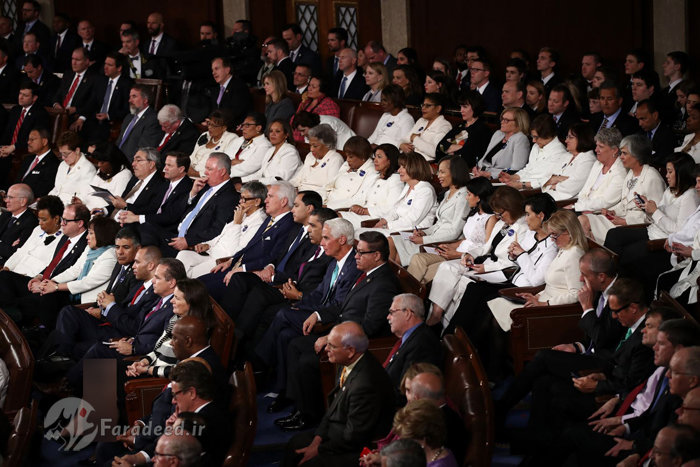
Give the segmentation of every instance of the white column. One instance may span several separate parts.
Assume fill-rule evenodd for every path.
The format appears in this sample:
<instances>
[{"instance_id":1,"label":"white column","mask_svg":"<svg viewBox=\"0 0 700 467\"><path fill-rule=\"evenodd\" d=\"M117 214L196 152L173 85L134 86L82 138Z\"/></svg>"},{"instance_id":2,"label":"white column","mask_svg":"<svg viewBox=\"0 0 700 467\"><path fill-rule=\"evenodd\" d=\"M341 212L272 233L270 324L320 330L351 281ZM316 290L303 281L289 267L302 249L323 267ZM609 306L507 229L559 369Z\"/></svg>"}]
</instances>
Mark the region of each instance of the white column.
<instances>
[{"instance_id":1,"label":"white column","mask_svg":"<svg viewBox=\"0 0 700 467\"><path fill-rule=\"evenodd\" d=\"M395 56L400 49L407 47L410 41L410 9L409 0L381 0L381 7L382 33L382 42L387 51Z\"/></svg>"},{"instance_id":2,"label":"white column","mask_svg":"<svg viewBox=\"0 0 700 467\"><path fill-rule=\"evenodd\" d=\"M224 37L230 36L233 25L237 20L244 19L250 19L249 0L223 0L223 10L224 26L225 30Z\"/></svg>"},{"instance_id":3,"label":"white column","mask_svg":"<svg viewBox=\"0 0 700 467\"><path fill-rule=\"evenodd\" d=\"M682 51L687 51L687 13L686 0L653 0L653 9L654 60L656 72L663 78L662 69L662 65L668 52L677 50ZM662 86L666 86L665 85L662 78Z\"/></svg>"}]
</instances>

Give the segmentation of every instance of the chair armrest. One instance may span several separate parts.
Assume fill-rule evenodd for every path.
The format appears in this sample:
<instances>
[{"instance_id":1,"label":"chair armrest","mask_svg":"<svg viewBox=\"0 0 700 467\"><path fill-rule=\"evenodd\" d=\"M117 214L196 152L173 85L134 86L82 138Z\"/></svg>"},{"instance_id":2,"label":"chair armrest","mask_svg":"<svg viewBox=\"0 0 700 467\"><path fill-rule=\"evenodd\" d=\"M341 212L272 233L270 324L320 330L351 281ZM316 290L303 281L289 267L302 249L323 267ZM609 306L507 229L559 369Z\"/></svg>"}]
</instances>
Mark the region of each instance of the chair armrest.
<instances>
[{"instance_id":1,"label":"chair armrest","mask_svg":"<svg viewBox=\"0 0 700 467\"><path fill-rule=\"evenodd\" d=\"M380 219L376 218L378 219L371 219L365 220L361 222L361 227L369 228L374 226Z\"/></svg>"},{"instance_id":2,"label":"chair armrest","mask_svg":"<svg viewBox=\"0 0 700 467\"><path fill-rule=\"evenodd\" d=\"M568 199L555 201L557 208L561 209L565 207L566 206L575 204L577 202L578 198L572 198Z\"/></svg>"},{"instance_id":3,"label":"chair armrest","mask_svg":"<svg viewBox=\"0 0 700 467\"><path fill-rule=\"evenodd\" d=\"M77 308L85 310L91 307L94 307L98 305L94 302L92 302L90 303L79 304L73 305Z\"/></svg>"},{"instance_id":4,"label":"chair armrest","mask_svg":"<svg viewBox=\"0 0 700 467\"><path fill-rule=\"evenodd\" d=\"M516 293L527 293L536 294L544 290L544 285L540 286L532 287L521 287L507 288L499 290L499 294L504 297L512 299L520 299L520 297L517 297Z\"/></svg>"},{"instance_id":5,"label":"chair armrest","mask_svg":"<svg viewBox=\"0 0 700 467\"><path fill-rule=\"evenodd\" d=\"M541 189L539 188L527 188L519 191L526 198L528 198L542 193Z\"/></svg>"},{"instance_id":6,"label":"chair armrest","mask_svg":"<svg viewBox=\"0 0 700 467\"><path fill-rule=\"evenodd\" d=\"M650 252L660 251L664 249L664 246L667 239L659 239L657 240L651 240L647 241L647 250Z\"/></svg>"},{"instance_id":7,"label":"chair armrest","mask_svg":"<svg viewBox=\"0 0 700 467\"><path fill-rule=\"evenodd\" d=\"M153 400L161 393L164 387L169 383L169 379L165 378L154 378L138 378L127 381L124 386L125 392L125 403L129 425L133 425L136 420L141 419L151 413Z\"/></svg>"},{"instance_id":8,"label":"chair armrest","mask_svg":"<svg viewBox=\"0 0 700 467\"><path fill-rule=\"evenodd\" d=\"M632 228L636 229L637 228L644 228L650 225L649 223L641 223L637 224L629 224L625 225L617 226L617 228L627 229Z\"/></svg>"},{"instance_id":9,"label":"chair armrest","mask_svg":"<svg viewBox=\"0 0 700 467\"><path fill-rule=\"evenodd\" d=\"M325 334L333 327L334 323L316 323L312 329L313 334Z\"/></svg>"}]
</instances>

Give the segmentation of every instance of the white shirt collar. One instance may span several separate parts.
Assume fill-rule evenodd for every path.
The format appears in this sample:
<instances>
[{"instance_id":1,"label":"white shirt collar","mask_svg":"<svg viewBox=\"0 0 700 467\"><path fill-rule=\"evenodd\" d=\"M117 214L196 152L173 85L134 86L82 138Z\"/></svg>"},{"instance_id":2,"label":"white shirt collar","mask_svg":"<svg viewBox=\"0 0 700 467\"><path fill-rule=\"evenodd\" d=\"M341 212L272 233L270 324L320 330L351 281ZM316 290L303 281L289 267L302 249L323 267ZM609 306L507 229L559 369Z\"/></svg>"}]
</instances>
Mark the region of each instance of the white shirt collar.
<instances>
[{"instance_id":1,"label":"white shirt collar","mask_svg":"<svg viewBox=\"0 0 700 467\"><path fill-rule=\"evenodd\" d=\"M344 256L341 260L337 262L337 264L339 272L342 271L343 268L345 263L349 257L350 255L354 250L354 248L351 248Z\"/></svg>"},{"instance_id":2,"label":"white shirt collar","mask_svg":"<svg viewBox=\"0 0 700 467\"><path fill-rule=\"evenodd\" d=\"M489 83L489 81L486 81L483 85L477 88L477 91L480 93L478 94L483 94L483 93L488 85Z\"/></svg>"}]
</instances>

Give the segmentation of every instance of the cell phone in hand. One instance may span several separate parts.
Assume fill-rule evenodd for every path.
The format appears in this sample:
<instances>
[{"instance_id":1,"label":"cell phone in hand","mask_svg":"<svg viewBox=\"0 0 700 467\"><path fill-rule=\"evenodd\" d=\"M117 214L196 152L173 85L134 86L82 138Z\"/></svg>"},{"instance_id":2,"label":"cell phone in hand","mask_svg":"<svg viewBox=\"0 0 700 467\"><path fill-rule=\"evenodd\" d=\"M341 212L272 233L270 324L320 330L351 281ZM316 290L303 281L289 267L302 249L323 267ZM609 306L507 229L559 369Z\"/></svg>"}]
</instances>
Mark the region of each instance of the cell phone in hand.
<instances>
[{"instance_id":1,"label":"cell phone in hand","mask_svg":"<svg viewBox=\"0 0 700 467\"><path fill-rule=\"evenodd\" d=\"M644 199L637 193L635 193L634 197L636 201L640 204L644 205L645 203Z\"/></svg>"}]
</instances>

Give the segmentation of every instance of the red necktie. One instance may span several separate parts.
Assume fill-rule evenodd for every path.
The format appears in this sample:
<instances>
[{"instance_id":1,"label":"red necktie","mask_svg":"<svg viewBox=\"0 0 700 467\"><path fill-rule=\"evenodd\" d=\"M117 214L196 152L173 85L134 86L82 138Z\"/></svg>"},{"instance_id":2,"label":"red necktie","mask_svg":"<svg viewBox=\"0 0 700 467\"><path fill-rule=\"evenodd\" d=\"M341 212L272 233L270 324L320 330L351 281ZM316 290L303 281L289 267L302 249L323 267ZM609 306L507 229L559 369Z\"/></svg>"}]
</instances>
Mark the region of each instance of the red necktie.
<instances>
[{"instance_id":1,"label":"red necktie","mask_svg":"<svg viewBox=\"0 0 700 467\"><path fill-rule=\"evenodd\" d=\"M616 413L616 416L621 416L625 414L637 396L643 389L646 383L647 382L643 382L633 389L622 402Z\"/></svg>"},{"instance_id":2,"label":"red necktie","mask_svg":"<svg viewBox=\"0 0 700 467\"><path fill-rule=\"evenodd\" d=\"M457 88L459 88L461 84L462 76L461 72L457 74L456 82Z\"/></svg>"},{"instance_id":3,"label":"red necktie","mask_svg":"<svg viewBox=\"0 0 700 467\"><path fill-rule=\"evenodd\" d=\"M385 368L390 364L391 360L394 355L398 350L402 342L402 338L399 338L392 348L389 354L383 364L383 367Z\"/></svg>"},{"instance_id":4,"label":"red necktie","mask_svg":"<svg viewBox=\"0 0 700 467\"><path fill-rule=\"evenodd\" d=\"M242 152L247 146L246 146L244 142L236 153L235 155L235 159L238 160L240 155Z\"/></svg>"},{"instance_id":5,"label":"red necktie","mask_svg":"<svg viewBox=\"0 0 700 467\"><path fill-rule=\"evenodd\" d=\"M62 246L59 250L54 257L51 262L44 271L42 275L42 279L45 280L49 279L56 267L62 259L65 252L69 247L71 242L69 238Z\"/></svg>"},{"instance_id":6,"label":"red necktie","mask_svg":"<svg viewBox=\"0 0 700 467\"><path fill-rule=\"evenodd\" d=\"M26 110L26 108L23 108L21 112L20 116L13 132L12 138L10 144L13 145L16 143L19 131L23 122L25 116Z\"/></svg>"},{"instance_id":7,"label":"red necktie","mask_svg":"<svg viewBox=\"0 0 700 467\"><path fill-rule=\"evenodd\" d=\"M64 108L68 107L69 104L78 86L80 79L80 74L76 74L76 75L69 91L64 99L63 104Z\"/></svg>"},{"instance_id":8,"label":"red necktie","mask_svg":"<svg viewBox=\"0 0 700 467\"><path fill-rule=\"evenodd\" d=\"M139 296L143 291L145 288L146 287L142 284L138 290L136 292L130 303L130 305L134 305L134 304Z\"/></svg>"},{"instance_id":9,"label":"red necktie","mask_svg":"<svg viewBox=\"0 0 700 467\"><path fill-rule=\"evenodd\" d=\"M353 287L353 288L355 287L367 277L367 274L364 272L363 272L356 281Z\"/></svg>"},{"instance_id":10,"label":"red necktie","mask_svg":"<svg viewBox=\"0 0 700 467\"><path fill-rule=\"evenodd\" d=\"M166 134L165 138L161 144L159 145L158 150L161 151L166 144L167 144L170 139L172 135L172 133L167 133L169 134Z\"/></svg>"},{"instance_id":11,"label":"red necktie","mask_svg":"<svg viewBox=\"0 0 700 467\"><path fill-rule=\"evenodd\" d=\"M163 299L161 298L153 309L145 316L144 321L144 322L148 320L149 317L160 309L162 305L163 301Z\"/></svg>"},{"instance_id":12,"label":"red necktie","mask_svg":"<svg viewBox=\"0 0 700 467\"><path fill-rule=\"evenodd\" d=\"M38 164L40 160L39 156L37 155L29 168L22 178L24 181L24 178L31 173L31 172Z\"/></svg>"}]
</instances>

